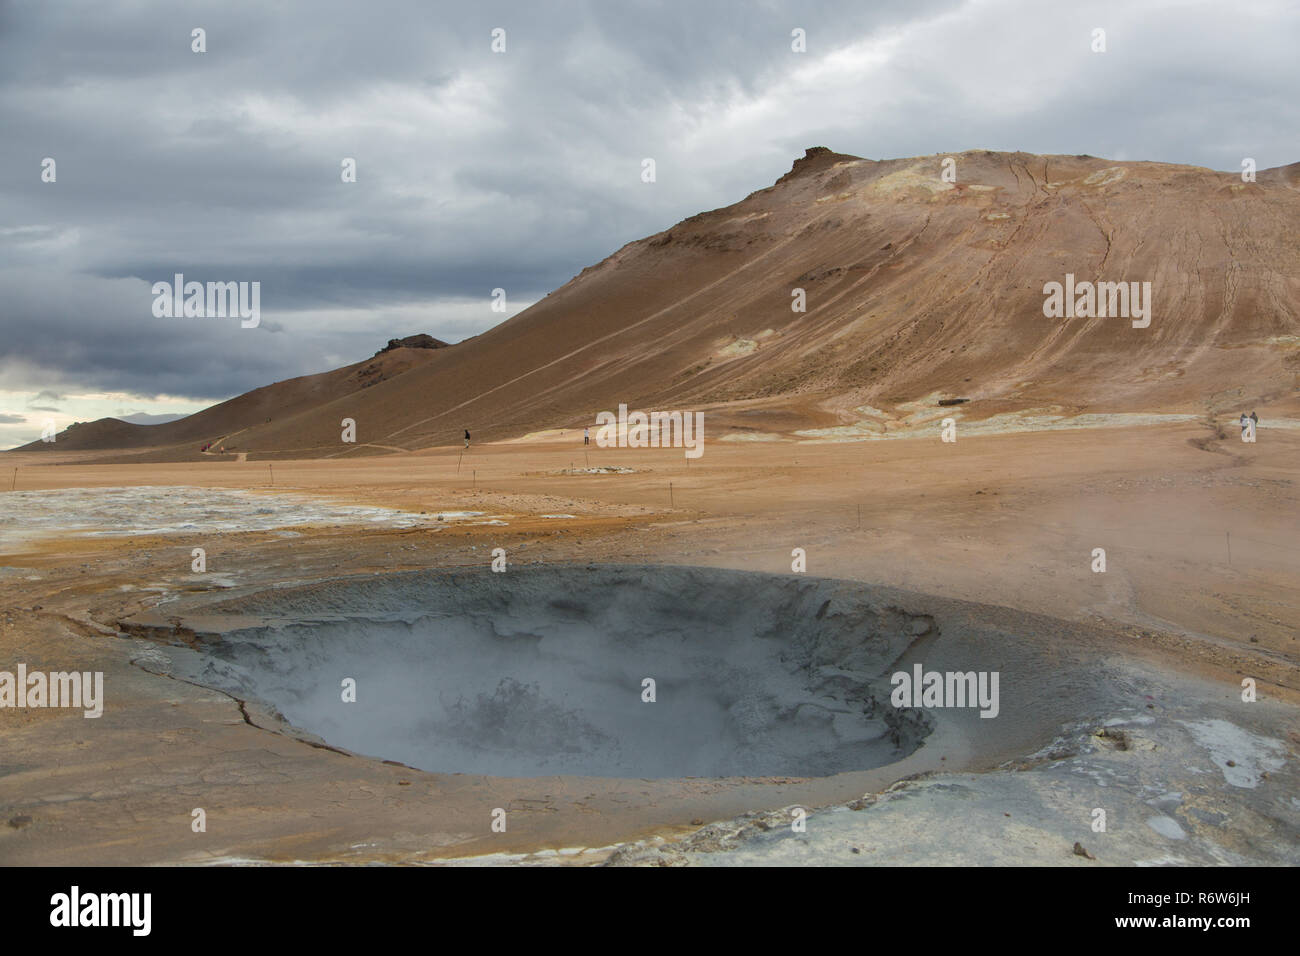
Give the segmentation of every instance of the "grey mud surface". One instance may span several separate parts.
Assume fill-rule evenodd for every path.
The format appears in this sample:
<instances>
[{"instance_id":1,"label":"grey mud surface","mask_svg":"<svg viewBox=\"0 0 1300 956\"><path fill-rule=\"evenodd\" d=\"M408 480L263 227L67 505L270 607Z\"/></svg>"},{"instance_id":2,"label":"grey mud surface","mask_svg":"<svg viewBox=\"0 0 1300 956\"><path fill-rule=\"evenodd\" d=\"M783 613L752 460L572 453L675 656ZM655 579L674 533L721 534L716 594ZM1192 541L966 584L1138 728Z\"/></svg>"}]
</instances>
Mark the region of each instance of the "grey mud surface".
<instances>
[{"instance_id":1,"label":"grey mud surface","mask_svg":"<svg viewBox=\"0 0 1300 956\"><path fill-rule=\"evenodd\" d=\"M810 805L803 833L791 828L792 808L763 807L672 841L656 838L622 846L609 859L617 865L1058 863L1066 865L1300 862L1300 788L1293 756L1295 714L1279 703L1243 703L1235 687L1171 674L1106 653L1104 632L1046 617L845 581L685 567L571 565L491 571L425 571L347 578L218 597L188 598L134 622L132 633L173 645L144 664L231 694L293 736L438 773L480 773L513 777L547 774L619 778L825 777L824 794L867 794ZM894 709L888 676L916 663L928 670L1000 672L999 715L986 720L974 709ZM342 703L339 684L345 676L357 680L357 702ZM641 700L646 677L656 680L656 702ZM523 853L499 862L560 862Z\"/></svg>"},{"instance_id":2,"label":"grey mud surface","mask_svg":"<svg viewBox=\"0 0 1300 956\"><path fill-rule=\"evenodd\" d=\"M831 580L666 566L569 566L493 572L421 572L352 578L271 590L207 605L184 617L198 654L175 653L175 674L248 700L331 745L433 771L519 776L559 774L638 777L822 776L883 766L909 756L932 731L961 742L972 758L1016 751L1032 745L1105 693L1097 655L1077 646L1068 654L1042 647L1041 622L1023 614L1001 622L992 610ZM915 661L939 670L998 670L1002 689L998 718L979 718L975 710L896 709L889 702L891 672ZM356 702L342 701L342 681L356 680ZM655 680L655 702L642 700L645 679Z\"/></svg>"},{"instance_id":3,"label":"grey mud surface","mask_svg":"<svg viewBox=\"0 0 1300 956\"><path fill-rule=\"evenodd\" d=\"M1141 667L1127 667L1131 687L1150 701L1150 707L1121 711L1103 722L1073 722L1051 745L988 773L924 773L852 802L809 813L797 830L795 808L746 815L707 826L679 842L647 841L619 848L608 865L710 866L729 865L927 865L1231 866L1300 863L1300 780L1287 728L1294 726L1294 713L1266 702L1242 703L1239 695L1216 693L1203 682L1168 678Z\"/></svg>"}]
</instances>

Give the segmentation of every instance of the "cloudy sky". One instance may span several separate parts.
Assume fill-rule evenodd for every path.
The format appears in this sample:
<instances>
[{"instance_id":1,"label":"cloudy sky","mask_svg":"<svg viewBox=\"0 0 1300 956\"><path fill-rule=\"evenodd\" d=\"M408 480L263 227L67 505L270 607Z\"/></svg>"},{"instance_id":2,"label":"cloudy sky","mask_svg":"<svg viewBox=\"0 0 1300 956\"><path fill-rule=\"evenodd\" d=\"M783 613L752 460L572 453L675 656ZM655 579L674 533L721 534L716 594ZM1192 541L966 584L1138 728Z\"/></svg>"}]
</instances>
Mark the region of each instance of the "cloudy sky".
<instances>
[{"instance_id":1,"label":"cloudy sky","mask_svg":"<svg viewBox=\"0 0 1300 956\"><path fill-rule=\"evenodd\" d=\"M771 184L812 144L876 159L981 148L1171 161L1235 171L1250 156L1263 168L1299 161L1300 5L1291 0L1062 2L1055 0L599 0L443 3L430 0L175 1L171 0L0 0L0 449L37 438L44 423L189 412L268 382L358 361L394 337L425 331L454 343L498 323L626 243ZM237 318L155 318L151 285L181 272L190 281L260 281L262 322L245 329ZM356 159L357 182L342 183L343 158ZM494 288L505 289L507 313L491 311ZM206 30L206 53L192 51L194 28ZM656 182L640 179L646 157L656 160ZM1091 51L1096 28L1105 29L1105 53ZM792 50L795 29L806 31L806 53ZM45 159L54 159L54 182L41 181ZM491 50L497 28L504 30L505 52Z\"/></svg>"}]
</instances>

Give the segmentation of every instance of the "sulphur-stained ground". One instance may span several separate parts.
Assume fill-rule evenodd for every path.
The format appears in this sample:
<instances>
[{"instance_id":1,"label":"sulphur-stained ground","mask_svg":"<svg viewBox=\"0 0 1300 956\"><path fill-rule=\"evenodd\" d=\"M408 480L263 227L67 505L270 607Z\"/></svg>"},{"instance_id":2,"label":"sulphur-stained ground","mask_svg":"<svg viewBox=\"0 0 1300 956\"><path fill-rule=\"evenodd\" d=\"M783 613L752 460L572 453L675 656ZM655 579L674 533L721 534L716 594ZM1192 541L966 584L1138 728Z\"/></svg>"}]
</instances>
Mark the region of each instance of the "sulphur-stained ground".
<instances>
[{"instance_id":1,"label":"sulphur-stained ground","mask_svg":"<svg viewBox=\"0 0 1300 956\"><path fill-rule=\"evenodd\" d=\"M693 462L676 449L584 448L576 431L516 442L351 460L84 465L68 452L7 454L0 484L0 670L104 672L103 716L52 708L0 708L0 862L11 864L278 862L814 862L1012 864L1295 862L1300 830L1295 767L1300 731L1300 512L1296 485L1300 430L1263 428L1252 446L1188 420L1153 425L973 435L948 445L927 434L893 441L714 442ZM487 567L500 547L512 568L555 563L651 563L790 573L795 548L806 553L806 574L1033 612L1104 637L1109 711L1043 729L1044 750L977 760L939 736L899 764L820 779L611 779L565 776L506 779L418 770L336 748L248 702L180 678L168 662L190 635L174 610L197 598L398 570ZM788 825L792 805L810 810L803 832ZM492 830L495 809L506 809L506 832ZM1107 810L1105 831L1094 829L1094 809ZM1258 700L1241 700L1247 678ZM200 547L207 570L192 570Z\"/></svg>"}]
</instances>

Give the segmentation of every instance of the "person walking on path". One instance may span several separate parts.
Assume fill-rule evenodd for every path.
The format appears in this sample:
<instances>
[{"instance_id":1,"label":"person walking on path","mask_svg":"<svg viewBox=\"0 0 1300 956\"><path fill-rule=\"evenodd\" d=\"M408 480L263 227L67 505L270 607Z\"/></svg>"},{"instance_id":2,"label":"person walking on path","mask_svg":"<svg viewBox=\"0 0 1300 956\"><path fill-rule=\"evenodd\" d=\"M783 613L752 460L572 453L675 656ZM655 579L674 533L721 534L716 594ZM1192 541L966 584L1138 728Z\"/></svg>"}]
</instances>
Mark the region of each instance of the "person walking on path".
<instances>
[{"instance_id":1,"label":"person walking on path","mask_svg":"<svg viewBox=\"0 0 1300 956\"><path fill-rule=\"evenodd\" d=\"M467 450L470 445L470 440L471 438L470 433L467 428L464 433L464 446Z\"/></svg>"},{"instance_id":2,"label":"person walking on path","mask_svg":"<svg viewBox=\"0 0 1300 956\"><path fill-rule=\"evenodd\" d=\"M589 445L590 441L589 428L584 428L584 445Z\"/></svg>"}]
</instances>

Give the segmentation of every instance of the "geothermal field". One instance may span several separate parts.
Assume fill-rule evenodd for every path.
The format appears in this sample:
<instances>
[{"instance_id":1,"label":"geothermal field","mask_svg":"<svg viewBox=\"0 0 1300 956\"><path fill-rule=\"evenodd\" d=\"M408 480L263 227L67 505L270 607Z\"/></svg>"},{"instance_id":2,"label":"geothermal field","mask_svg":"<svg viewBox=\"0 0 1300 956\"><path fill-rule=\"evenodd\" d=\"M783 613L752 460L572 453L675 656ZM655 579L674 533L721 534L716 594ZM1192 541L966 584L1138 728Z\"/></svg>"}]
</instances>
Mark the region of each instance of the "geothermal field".
<instances>
[{"instance_id":1,"label":"geothermal field","mask_svg":"<svg viewBox=\"0 0 1300 956\"><path fill-rule=\"evenodd\" d=\"M76 896L152 885L159 914L208 939L212 901L241 900L228 924L245 945L264 907L287 932L402 929L394 915L535 927L517 908L527 895L590 934L597 911L639 926L625 900L559 908L546 893L481 893L467 878L513 879L515 867L985 867L936 888L874 875L872 924L1034 936L1036 918L1055 936L1153 904L1155 866L1170 890L1248 890L1241 869L1300 865L1300 181L1294 42L1300 15L1287 4L961 2L602 4L5 3L0 0L0 723L0 867L50 867L19 883L41 928L77 927ZM1059 867L1007 891L1009 867ZM461 881L465 906L428 880ZM679 893L644 919L683 909Z\"/></svg>"},{"instance_id":2,"label":"geothermal field","mask_svg":"<svg viewBox=\"0 0 1300 956\"><path fill-rule=\"evenodd\" d=\"M84 464L55 448L14 453L17 489L0 495L6 655L33 671L103 672L102 716L54 708L4 710L8 863L324 863L1141 865L1295 863L1299 853L1295 466L1300 432L1274 426L1252 447L1192 420L1110 428L1011 430L945 442L922 426L891 441L799 439L718 443L689 465L680 450L583 447L580 429L540 438L376 456L274 462L227 461ZM963 698L895 700L896 675L971 675ZM195 807L222 824L195 834L187 823Z\"/></svg>"}]
</instances>

